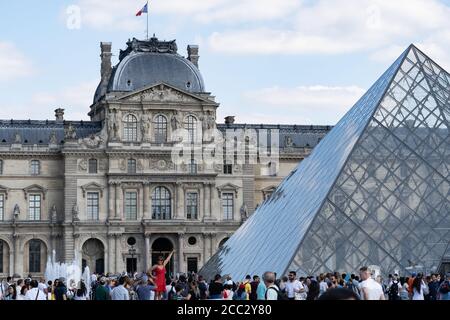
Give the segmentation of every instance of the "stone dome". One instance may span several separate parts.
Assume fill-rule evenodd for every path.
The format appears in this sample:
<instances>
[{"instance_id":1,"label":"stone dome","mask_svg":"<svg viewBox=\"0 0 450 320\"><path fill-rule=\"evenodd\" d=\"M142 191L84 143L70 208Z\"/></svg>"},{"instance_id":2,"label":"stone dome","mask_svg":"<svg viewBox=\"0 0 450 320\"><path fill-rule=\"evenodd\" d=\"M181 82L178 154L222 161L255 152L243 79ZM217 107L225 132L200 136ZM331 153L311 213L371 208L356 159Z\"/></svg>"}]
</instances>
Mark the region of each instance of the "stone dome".
<instances>
[{"instance_id":1,"label":"stone dome","mask_svg":"<svg viewBox=\"0 0 450 320\"><path fill-rule=\"evenodd\" d=\"M121 91L134 91L153 84L163 82L186 91L194 93L205 92L204 82L199 70L190 60L183 57L177 53L177 47L175 41L158 41L158 39L153 37L147 41L141 41L134 39L128 42L128 48L124 51L120 51L120 61L113 69L107 85L101 83L95 92L94 102L98 101L106 92Z\"/></svg>"}]
</instances>

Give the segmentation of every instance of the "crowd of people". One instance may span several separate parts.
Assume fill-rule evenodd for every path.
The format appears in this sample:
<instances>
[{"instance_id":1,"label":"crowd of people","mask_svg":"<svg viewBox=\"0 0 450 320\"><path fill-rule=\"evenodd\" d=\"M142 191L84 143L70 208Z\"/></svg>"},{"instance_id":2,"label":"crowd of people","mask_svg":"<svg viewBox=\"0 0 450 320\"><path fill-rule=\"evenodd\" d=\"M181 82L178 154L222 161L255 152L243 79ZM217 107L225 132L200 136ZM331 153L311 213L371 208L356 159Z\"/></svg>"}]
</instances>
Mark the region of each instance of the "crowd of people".
<instances>
[{"instance_id":1,"label":"crowd of people","mask_svg":"<svg viewBox=\"0 0 450 320\"><path fill-rule=\"evenodd\" d=\"M400 277L396 274L389 275L385 280L380 276L374 277L368 267L362 267L359 271L359 275L334 273L321 274L315 277L297 277L296 272L292 271L286 276L279 277L273 272L266 272L261 275L247 275L242 281L234 281L231 275L222 276L218 274L209 282L200 275L193 273L187 275L182 274L173 279L166 279L165 267L170 257L166 259L159 259L158 264L152 267L148 272L139 274L104 275L94 273L91 278L91 285L88 289L82 279L77 285L71 284L67 287L66 280L62 278L47 282L42 278L38 280L29 278L13 281L10 277L1 283L0 300L187 300L347 300L450 300L450 272L443 277L438 274L433 274L426 276L420 273L413 273L408 277Z\"/></svg>"}]
</instances>

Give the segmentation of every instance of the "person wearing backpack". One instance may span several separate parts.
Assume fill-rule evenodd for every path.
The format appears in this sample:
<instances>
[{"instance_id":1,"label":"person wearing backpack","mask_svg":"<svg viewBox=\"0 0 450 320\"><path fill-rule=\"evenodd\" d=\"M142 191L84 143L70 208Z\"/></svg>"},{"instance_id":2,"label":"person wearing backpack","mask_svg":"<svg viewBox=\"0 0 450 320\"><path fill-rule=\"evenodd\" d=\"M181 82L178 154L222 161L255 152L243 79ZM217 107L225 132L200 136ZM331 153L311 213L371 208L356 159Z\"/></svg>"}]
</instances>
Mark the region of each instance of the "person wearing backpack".
<instances>
[{"instance_id":1,"label":"person wearing backpack","mask_svg":"<svg viewBox=\"0 0 450 320\"><path fill-rule=\"evenodd\" d=\"M438 292L439 296L439 300L450 300L450 271L446 276L446 280L443 281L439 287Z\"/></svg>"},{"instance_id":2,"label":"person wearing backpack","mask_svg":"<svg viewBox=\"0 0 450 320\"><path fill-rule=\"evenodd\" d=\"M396 301L396 300L400 300L400 296L399 293L402 288L399 279L398 281L398 276L399 275L395 274L391 277L391 281L389 282L388 295L389 300Z\"/></svg>"},{"instance_id":3,"label":"person wearing backpack","mask_svg":"<svg viewBox=\"0 0 450 320\"><path fill-rule=\"evenodd\" d=\"M278 300L279 293L279 289L275 284L275 274L272 272L266 271L263 275L263 280L266 286L267 290L266 289L265 299L268 300Z\"/></svg>"}]
</instances>

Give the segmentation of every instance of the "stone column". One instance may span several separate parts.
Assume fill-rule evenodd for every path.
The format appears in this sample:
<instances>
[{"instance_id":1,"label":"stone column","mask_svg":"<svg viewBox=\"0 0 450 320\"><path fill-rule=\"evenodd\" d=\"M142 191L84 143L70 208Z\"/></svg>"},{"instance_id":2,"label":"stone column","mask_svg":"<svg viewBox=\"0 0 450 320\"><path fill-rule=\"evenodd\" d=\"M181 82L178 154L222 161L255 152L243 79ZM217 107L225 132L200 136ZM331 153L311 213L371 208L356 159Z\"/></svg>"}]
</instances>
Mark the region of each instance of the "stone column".
<instances>
[{"instance_id":1,"label":"stone column","mask_svg":"<svg viewBox=\"0 0 450 320\"><path fill-rule=\"evenodd\" d=\"M115 268L115 254L114 256L115 248L115 238L113 234L108 234L108 262L107 269L104 271L109 272L111 272L112 273L116 271Z\"/></svg>"},{"instance_id":2,"label":"stone column","mask_svg":"<svg viewBox=\"0 0 450 320\"><path fill-rule=\"evenodd\" d=\"M209 184L205 184L203 189L204 189L203 195L204 199L204 208L203 219L206 220L210 219L211 218L210 203L211 202L210 195L210 186Z\"/></svg>"},{"instance_id":3,"label":"stone column","mask_svg":"<svg viewBox=\"0 0 450 320\"><path fill-rule=\"evenodd\" d=\"M119 218L120 220L120 200L119 196L120 192L121 192L120 187L118 183L116 183L115 186L115 211L114 218L118 220Z\"/></svg>"},{"instance_id":4,"label":"stone column","mask_svg":"<svg viewBox=\"0 0 450 320\"><path fill-rule=\"evenodd\" d=\"M146 233L144 234L145 242L145 252L144 259L145 259L144 263L145 271L147 271L150 269L151 265L151 256L150 239L151 235L150 233Z\"/></svg>"},{"instance_id":5,"label":"stone column","mask_svg":"<svg viewBox=\"0 0 450 320\"><path fill-rule=\"evenodd\" d=\"M210 234L208 233L204 233L203 236L203 263L204 265L209 258L209 253L208 255L209 249L208 251L209 240L208 238Z\"/></svg>"},{"instance_id":6,"label":"stone column","mask_svg":"<svg viewBox=\"0 0 450 320\"><path fill-rule=\"evenodd\" d=\"M182 233L178 233L178 259L179 257L178 266L178 270L180 273L184 273L184 234Z\"/></svg>"},{"instance_id":7,"label":"stone column","mask_svg":"<svg viewBox=\"0 0 450 320\"><path fill-rule=\"evenodd\" d=\"M115 272L120 272L124 271L119 269L121 269L121 254L120 241L121 235L119 234L115 234Z\"/></svg>"},{"instance_id":8,"label":"stone column","mask_svg":"<svg viewBox=\"0 0 450 320\"><path fill-rule=\"evenodd\" d=\"M143 220L144 218L144 204L145 202L143 200L143 187L137 190L138 197L138 201L137 206L138 204L137 215L137 219Z\"/></svg>"},{"instance_id":9,"label":"stone column","mask_svg":"<svg viewBox=\"0 0 450 320\"><path fill-rule=\"evenodd\" d=\"M108 220L110 220L114 218L115 214L114 215L115 209L115 201L114 203L115 195L115 187L113 183L109 182L108 193Z\"/></svg>"},{"instance_id":10,"label":"stone column","mask_svg":"<svg viewBox=\"0 0 450 320\"><path fill-rule=\"evenodd\" d=\"M143 188L143 219L151 219L150 210L151 209L150 204L150 186L148 182L145 182Z\"/></svg>"},{"instance_id":11,"label":"stone column","mask_svg":"<svg viewBox=\"0 0 450 320\"><path fill-rule=\"evenodd\" d=\"M13 253L13 268L10 269L10 273L17 273L23 277L25 277L25 275L22 275L21 269L22 269L19 264L19 254L18 249L19 235L17 234L13 234L13 248L10 248Z\"/></svg>"},{"instance_id":12,"label":"stone column","mask_svg":"<svg viewBox=\"0 0 450 320\"><path fill-rule=\"evenodd\" d=\"M185 218L184 205L184 191L183 187L181 183L177 183L177 190L176 209L177 207L175 214L174 219L179 219L183 220Z\"/></svg>"},{"instance_id":13,"label":"stone column","mask_svg":"<svg viewBox=\"0 0 450 320\"><path fill-rule=\"evenodd\" d=\"M211 233L209 236L210 240L210 256L211 258L214 254L216 250L215 251L214 240L214 234Z\"/></svg>"}]
</instances>

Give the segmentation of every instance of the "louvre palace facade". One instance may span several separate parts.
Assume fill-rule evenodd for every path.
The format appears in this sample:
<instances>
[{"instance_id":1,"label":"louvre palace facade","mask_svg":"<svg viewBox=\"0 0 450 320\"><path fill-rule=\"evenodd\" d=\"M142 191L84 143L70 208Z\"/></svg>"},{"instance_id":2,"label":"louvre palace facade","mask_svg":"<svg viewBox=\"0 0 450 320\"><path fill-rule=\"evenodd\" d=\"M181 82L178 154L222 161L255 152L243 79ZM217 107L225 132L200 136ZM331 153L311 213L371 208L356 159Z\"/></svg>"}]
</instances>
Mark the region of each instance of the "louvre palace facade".
<instances>
[{"instance_id":1,"label":"louvre palace facade","mask_svg":"<svg viewBox=\"0 0 450 320\"><path fill-rule=\"evenodd\" d=\"M16 274L38 276L44 273L47 259L54 253L57 261L76 262L99 272L144 271L160 256L176 251L168 267L172 273L197 271L272 192L297 164L306 157L331 128L323 126L236 124L233 117L227 117L225 123L218 123L216 113L219 104L206 89L198 67L199 46L188 46L188 57L179 56L176 41L160 41L154 37L144 41L134 39L128 42L125 50L121 50L117 66L112 66L111 43L101 43L101 80L91 106L85 106L91 121L71 121L64 118L64 108L55 109L55 120L0 120L0 277ZM250 161L251 143L264 137L268 137L269 155L278 154L264 163L257 152L251 156L259 161ZM235 150L227 153L220 141L220 133L230 133L234 142L244 141L243 154ZM204 162L201 157L206 146L212 146L215 161ZM182 161L174 161L174 151L181 142L191 147L182 151ZM176 135L180 130L188 137ZM243 161L234 161L243 155Z\"/></svg>"}]
</instances>

